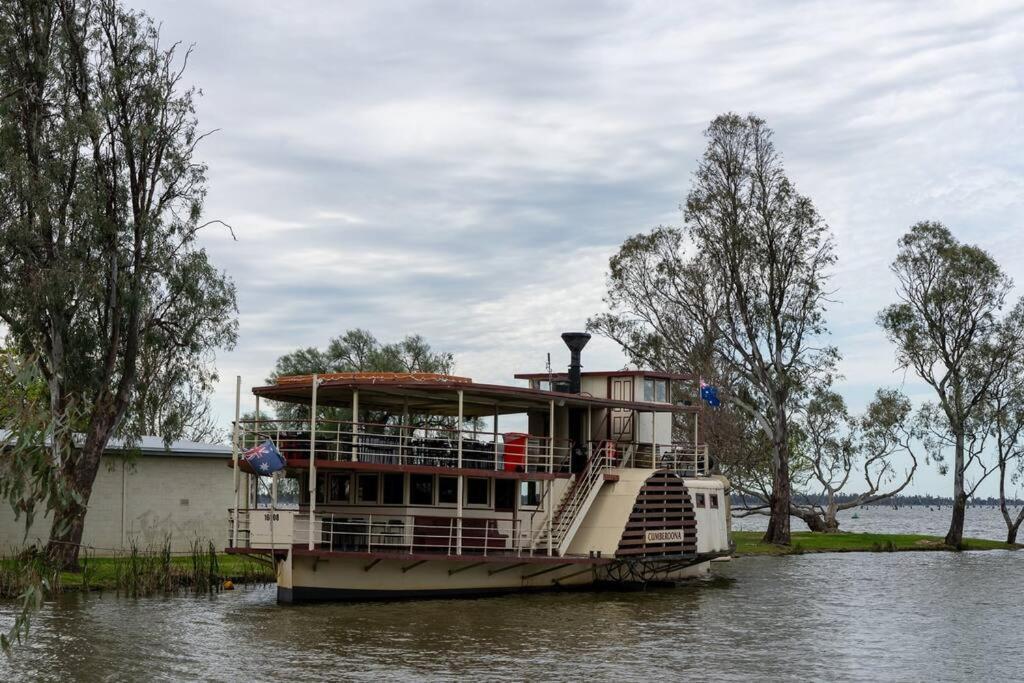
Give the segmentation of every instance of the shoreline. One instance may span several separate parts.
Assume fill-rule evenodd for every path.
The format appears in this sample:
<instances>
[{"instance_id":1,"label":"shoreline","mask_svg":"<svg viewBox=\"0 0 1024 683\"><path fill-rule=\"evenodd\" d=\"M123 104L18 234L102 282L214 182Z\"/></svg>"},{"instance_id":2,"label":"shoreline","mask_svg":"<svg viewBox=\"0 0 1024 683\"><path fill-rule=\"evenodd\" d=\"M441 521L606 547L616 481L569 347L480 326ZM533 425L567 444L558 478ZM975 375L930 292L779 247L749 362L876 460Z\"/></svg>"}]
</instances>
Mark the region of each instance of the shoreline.
<instances>
[{"instance_id":1,"label":"shoreline","mask_svg":"<svg viewBox=\"0 0 1024 683\"><path fill-rule=\"evenodd\" d=\"M940 551L951 552L985 550L1024 550L1024 544L1010 544L1000 541L985 539L965 538L962 547L958 549L945 544L942 537L919 534L893 534L850 532L827 533L804 531L792 533L792 543L789 547L760 543L763 533L751 531L732 531L732 537L737 546L732 557L763 556L779 556L815 553L870 552L905 552Z\"/></svg>"}]
</instances>

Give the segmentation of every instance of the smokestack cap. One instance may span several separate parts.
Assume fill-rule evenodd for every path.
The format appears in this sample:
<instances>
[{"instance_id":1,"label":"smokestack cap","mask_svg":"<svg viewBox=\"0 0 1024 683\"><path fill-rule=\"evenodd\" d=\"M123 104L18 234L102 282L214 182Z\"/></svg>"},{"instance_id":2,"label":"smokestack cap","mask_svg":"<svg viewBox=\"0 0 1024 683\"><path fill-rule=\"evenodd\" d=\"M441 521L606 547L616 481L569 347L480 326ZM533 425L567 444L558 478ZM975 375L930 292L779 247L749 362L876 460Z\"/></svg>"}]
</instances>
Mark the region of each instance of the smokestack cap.
<instances>
[{"instance_id":1,"label":"smokestack cap","mask_svg":"<svg viewBox=\"0 0 1024 683\"><path fill-rule=\"evenodd\" d=\"M590 333L580 332L566 332L560 336L571 352L578 353L584 348L591 338Z\"/></svg>"}]
</instances>

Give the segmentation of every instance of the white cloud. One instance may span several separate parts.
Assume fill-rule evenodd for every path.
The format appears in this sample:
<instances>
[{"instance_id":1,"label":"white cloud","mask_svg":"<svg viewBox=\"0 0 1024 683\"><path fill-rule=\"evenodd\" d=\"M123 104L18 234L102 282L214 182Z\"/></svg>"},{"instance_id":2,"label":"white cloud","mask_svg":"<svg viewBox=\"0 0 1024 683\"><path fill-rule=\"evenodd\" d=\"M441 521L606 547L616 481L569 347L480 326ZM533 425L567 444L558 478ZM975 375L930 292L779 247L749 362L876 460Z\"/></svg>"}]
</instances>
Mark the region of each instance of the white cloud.
<instances>
[{"instance_id":1,"label":"white cloud","mask_svg":"<svg viewBox=\"0 0 1024 683\"><path fill-rule=\"evenodd\" d=\"M755 112L768 119L793 179L816 203L836 233L840 260L834 280L839 301L830 313L852 404L864 403L878 384L899 384L892 349L874 325L875 313L894 297L889 266L899 234L918 219L944 219L957 235L991 250L1018 281L1024 280L1024 175L1020 161L1024 156L1024 16L1016 2L537 3L486 4L319 2L296 4L151 0L141 4L162 22L166 39L198 43L188 76L205 90L199 110L203 126L222 129L202 149L211 171L208 214L232 223L240 241L212 229L205 246L239 284L242 329L238 350L220 357L219 415L231 416L233 375L243 374L247 385L262 381L280 352L315 344L357 325L390 339L415 331L458 355L460 371L490 382L541 366L548 351L557 367L565 363L558 334L600 309L606 260L625 236L661 223L681 223L677 208L704 144L700 133L712 117L724 111ZM585 354L589 367L622 365L622 357L609 342L594 340ZM918 490L948 488L935 473L923 474Z\"/></svg>"}]
</instances>

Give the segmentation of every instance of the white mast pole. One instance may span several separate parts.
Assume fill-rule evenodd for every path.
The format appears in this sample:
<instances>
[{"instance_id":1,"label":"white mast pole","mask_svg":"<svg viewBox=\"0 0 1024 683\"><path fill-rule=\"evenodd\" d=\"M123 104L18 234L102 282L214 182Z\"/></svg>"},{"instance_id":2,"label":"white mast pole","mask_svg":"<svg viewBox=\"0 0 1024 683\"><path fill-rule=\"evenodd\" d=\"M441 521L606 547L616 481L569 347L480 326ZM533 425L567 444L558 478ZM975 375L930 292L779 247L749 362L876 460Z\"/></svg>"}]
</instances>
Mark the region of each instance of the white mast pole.
<instances>
[{"instance_id":1,"label":"white mast pole","mask_svg":"<svg viewBox=\"0 0 1024 683\"><path fill-rule=\"evenodd\" d=\"M314 550L314 533L317 479L316 473L315 460L316 421L317 405L318 374L314 373L312 379L311 411L310 420L309 467L309 489L310 499L308 533L308 550Z\"/></svg>"},{"instance_id":2,"label":"white mast pole","mask_svg":"<svg viewBox=\"0 0 1024 683\"><path fill-rule=\"evenodd\" d=\"M457 467L460 472L457 481L457 521L456 554L461 555L462 551L463 504L464 477L461 471L463 464L463 437L462 428L464 417L464 392L460 388L457 393L458 397L457 450Z\"/></svg>"},{"instance_id":3,"label":"white mast pole","mask_svg":"<svg viewBox=\"0 0 1024 683\"><path fill-rule=\"evenodd\" d=\"M553 493L552 489L553 483L553 479L549 479L547 483L548 492L547 529L547 552L550 557L553 553L552 524L553 523L554 505ZM555 405L553 399L549 401L549 433L548 456L549 474L553 475L555 420Z\"/></svg>"},{"instance_id":4,"label":"white mast pole","mask_svg":"<svg viewBox=\"0 0 1024 683\"><path fill-rule=\"evenodd\" d=\"M358 462L358 440L357 435L359 431L359 393L358 389L353 389L352 394L352 462Z\"/></svg>"},{"instance_id":5,"label":"white mast pole","mask_svg":"<svg viewBox=\"0 0 1024 683\"><path fill-rule=\"evenodd\" d=\"M241 377L236 375L236 391L235 416L232 433L232 459L234 475L234 509L232 535L232 547L237 547L239 519L240 478L238 437L240 413L240 399Z\"/></svg>"}]
</instances>

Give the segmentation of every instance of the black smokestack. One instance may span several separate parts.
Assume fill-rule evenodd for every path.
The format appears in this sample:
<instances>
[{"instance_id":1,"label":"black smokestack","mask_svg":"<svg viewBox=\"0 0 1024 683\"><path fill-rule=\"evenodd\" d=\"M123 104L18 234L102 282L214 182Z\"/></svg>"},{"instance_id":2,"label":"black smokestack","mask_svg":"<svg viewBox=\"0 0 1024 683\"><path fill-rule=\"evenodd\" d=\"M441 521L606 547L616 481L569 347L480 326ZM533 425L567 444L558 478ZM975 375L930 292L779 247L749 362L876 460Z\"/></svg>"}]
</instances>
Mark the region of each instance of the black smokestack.
<instances>
[{"instance_id":1,"label":"black smokestack","mask_svg":"<svg viewBox=\"0 0 1024 683\"><path fill-rule=\"evenodd\" d=\"M570 393L581 394L581 370L580 355L581 351L591 338L591 334L576 332L568 332L561 335L562 339L571 351L571 360L568 371ZM572 444L570 467L573 473L580 473L586 466L586 448L582 432L582 421L581 408L570 408L568 416L569 420L569 434Z\"/></svg>"},{"instance_id":2,"label":"black smokestack","mask_svg":"<svg viewBox=\"0 0 1024 683\"><path fill-rule=\"evenodd\" d=\"M570 393L581 393L581 367L580 359L581 351L591 339L591 335L587 333L577 332L566 332L560 336L571 352L571 361L568 370Z\"/></svg>"}]
</instances>

